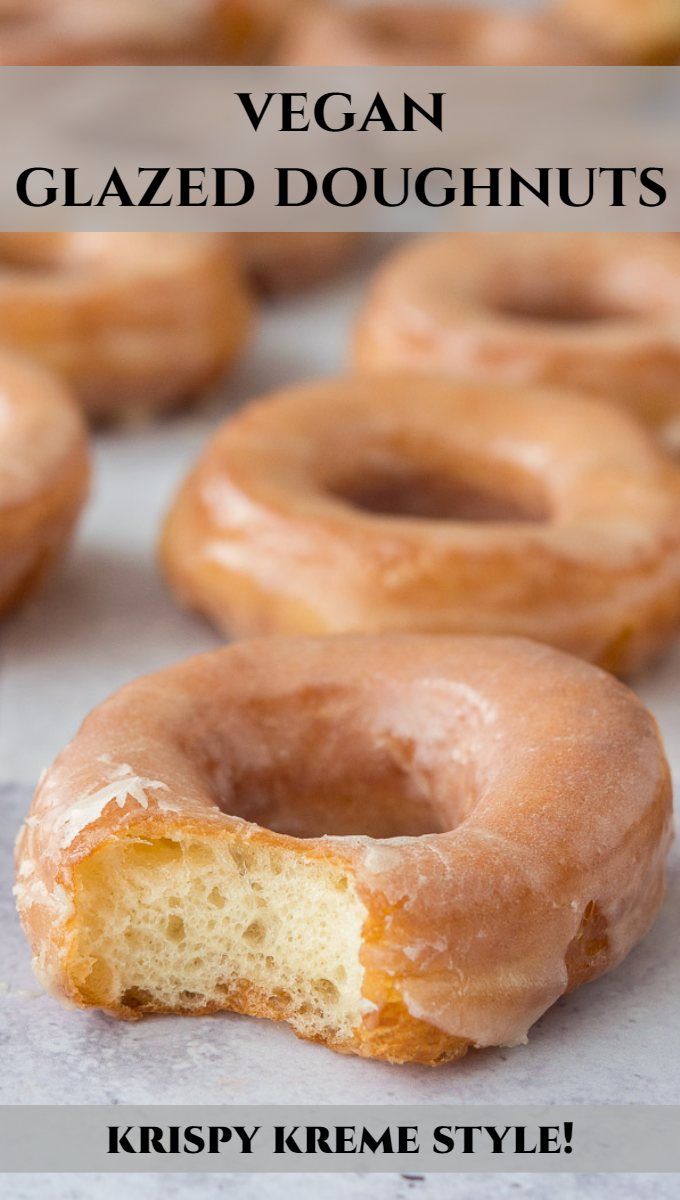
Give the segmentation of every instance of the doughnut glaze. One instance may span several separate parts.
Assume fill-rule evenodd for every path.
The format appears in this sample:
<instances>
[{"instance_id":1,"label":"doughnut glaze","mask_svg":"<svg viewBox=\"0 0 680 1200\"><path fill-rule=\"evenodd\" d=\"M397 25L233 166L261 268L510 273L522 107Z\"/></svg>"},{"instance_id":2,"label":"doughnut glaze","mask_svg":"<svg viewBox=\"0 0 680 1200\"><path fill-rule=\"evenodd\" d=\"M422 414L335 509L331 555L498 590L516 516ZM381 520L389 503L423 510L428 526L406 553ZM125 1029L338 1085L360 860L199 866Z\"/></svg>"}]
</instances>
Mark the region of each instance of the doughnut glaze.
<instances>
[{"instance_id":1,"label":"doughnut glaze","mask_svg":"<svg viewBox=\"0 0 680 1200\"><path fill-rule=\"evenodd\" d=\"M680 627L680 474L632 420L612 407L564 394L489 385L456 385L445 379L404 373L321 382L292 388L251 406L224 424L208 445L172 505L161 539L161 563L177 596L231 634L413 631L516 634L540 639L621 672L634 671L657 654Z\"/></svg>"},{"instance_id":2,"label":"doughnut glaze","mask_svg":"<svg viewBox=\"0 0 680 1200\"><path fill-rule=\"evenodd\" d=\"M408 368L443 373L455 377L532 386L556 386L580 391L623 406L673 443L680 427L680 240L671 235L597 234L499 234L420 237L406 243L377 270L357 325L354 363L363 370Z\"/></svg>"},{"instance_id":3,"label":"doughnut glaze","mask_svg":"<svg viewBox=\"0 0 680 1200\"><path fill-rule=\"evenodd\" d=\"M313 66L477 65L482 66L523 65L590 65L599 60L591 44L551 15L523 12L510 12L499 7L480 8L472 5L404 4L368 4L362 8L337 5L318 5L292 26L279 51L279 61L290 65Z\"/></svg>"},{"instance_id":4,"label":"doughnut glaze","mask_svg":"<svg viewBox=\"0 0 680 1200\"><path fill-rule=\"evenodd\" d=\"M61 375L72 388L88 416L97 420L133 420L180 407L201 396L227 369L245 344L252 307L228 238L203 234L126 233L80 233L72 234L0 234L0 343L29 353Z\"/></svg>"},{"instance_id":5,"label":"doughnut glaze","mask_svg":"<svg viewBox=\"0 0 680 1200\"><path fill-rule=\"evenodd\" d=\"M286 10L281 0L161 0L55 0L0 0L0 63L4 65L167 65L246 62L262 60L272 43Z\"/></svg>"},{"instance_id":6,"label":"doughnut glaze","mask_svg":"<svg viewBox=\"0 0 680 1200\"><path fill-rule=\"evenodd\" d=\"M89 459L86 434L81 416L74 402L60 383L34 364L3 352L0 356L0 616L28 596L39 584L68 541L87 494L89 475Z\"/></svg>"},{"instance_id":7,"label":"doughnut glaze","mask_svg":"<svg viewBox=\"0 0 680 1200\"><path fill-rule=\"evenodd\" d=\"M680 59L680 6L676 0L630 0L559 0L559 15L578 32L588 37L612 59L632 64L672 64Z\"/></svg>"},{"instance_id":8,"label":"doughnut glaze","mask_svg":"<svg viewBox=\"0 0 680 1200\"><path fill-rule=\"evenodd\" d=\"M241 253L246 272L256 289L267 294L282 294L320 284L346 270L354 260L362 240L359 234L338 231L315 233L240 233L235 240L236 249Z\"/></svg>"},{"instance_id":9,"label":"doughnut glaze","mask_svg":"<svg viewBox=\"0 0 680 1200\"><path fill-rule=\"evenodd\" d=\"M634 695L604 672L546 647L517 639L399 637L377 638L261 639L203 655L128 685L95 710L40 783L17 845L17 902L38 977L51 992L79 1006L97 1006L124 1018L156 1011L200 1013L226 1009L289 1021L295 1032L340 1050L389 1061L435 1063L460 1058L469 1048L523 1043L532 1025L562 994L616 966L649 927L661 903L671 818L669 771L654 721ZM212 890L197 901L205 877ZM326 978L315 976L321 955Z\"/></svg>"}]
</instances>

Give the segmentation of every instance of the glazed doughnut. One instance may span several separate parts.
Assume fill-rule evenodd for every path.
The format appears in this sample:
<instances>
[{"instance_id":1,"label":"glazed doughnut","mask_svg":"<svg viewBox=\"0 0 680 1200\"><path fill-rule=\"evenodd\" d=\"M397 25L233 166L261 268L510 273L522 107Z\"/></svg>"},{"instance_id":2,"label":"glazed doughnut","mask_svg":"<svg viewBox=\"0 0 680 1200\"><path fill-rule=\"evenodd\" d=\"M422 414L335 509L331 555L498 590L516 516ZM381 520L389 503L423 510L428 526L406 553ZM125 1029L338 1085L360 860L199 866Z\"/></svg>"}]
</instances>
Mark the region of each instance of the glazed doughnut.
<instances>
[{"instance_id":1,"label":"glazed doughnut","mask_svg":"<svg viewBox=\"0 0 680 1200\"><path fill-rule=\"evenodd\" d=\"M243 256L244 267L256 289L267 294L280 294L317 285L347 269L354 259L362 239L360 234L338 231L334 232L238 234L235 244Z\"/></svg>"},{"instance_id":2,"label":"glazed doughnut","mask_svg":"<svg viewBox=\"0 0 680 1200\"><path fill-rule=\"evenodd\" d=\"M54 0L53 0L0 0L0 63L4 65L91 65L229 63L255 60L269 50L285 14L285 8L281 0Z\"/></svg>"},{"instance_id":3,"label":"glazed doughnut","mask_svg":"<svg viewBox=\"0 0 680 1200\"><path fill-rule=\"evenodd\" d=\"M461 1057L469 1048L523 1043L530 1027L560 995L616 966L649 927L661 903L671 819L670 777L654 720L632 693L603 672L549 648L517 639L401 637L378 638L262 639L214 651L128 685L93 712L39 785L17 849L17 902L38 977L47 989L77 1005L131 1018L146 1012L204 1013L225 1009L289 1022L297 1034L339 1050L391 1061L436 1063Z\"/></svg>"},{"instance_id":4,"label":"glazed doughnut","mask_svg":"<svg viewBox=\"0 0 680 1200\"><path fill-rule=\"evenodd\" d=\"M405 375L304 384L246 409L218 431L172 504L161 539L161 558L168 580L182 601L206 615L227 633L423 632L516 634L547 642L626 674L653 658L680 627L680 474L628 416L597 402L554 393L450 383L433 377Z\"/></svg>"},{"instance_id":5,"label":"glazed doughnut","mask_svg":"<svg viewBox=\"0 0 680 1200\"><path fill-rule=\"evenodd\" d=\"M178 407L202 395L232 362L245 343L251 308L229 240L218 235L145 233L72 234L1 234L0 242L0 342L31 354L65 377L88 415L95 419L135 419Z\"/></svg>"},{"instance_id":6,"label":"glazed doughnut","mask_svg":"<svg viewBox=\"0 0 680 1200\"><path fill-rule=\"evenodd\" d=\"M680 241L671 235L498 233L486 235L448 235L415 239L396 252L377 272L357 328L355 361L362 370L410 368L490 381L565 387L582 391L622 405L671 441L680 419Z\"/></svg>"},{"instance_id":7,"label":"glazed doughnut","mask_svg":"<svg viewBox=\"0 0 680 1200\"><path fill-rule=\"evenodd\" d=\"M292 26L279 51L279 62L295 66L496 65L588 65L599 61L590 44L551 16L534 13L510 12L497 8L481 9L471 5L413 4L371 4L361 8L320 5Z\"/></svg>"},{"instance_id":8,"label":"glazed doughnut","mask_svg":"<svg viewBox=\"0 0 680 1200\"><path fill-rule=\"evenodd\" d=\"M316 7L318 0L216 0L218 41L222 48L220 52L221 60L255 64L276 61L279 42L285 30L303 24Z\"/></svg>"},{"instance_id":9,"label":"glazed doughnut","mask_svg":"<svg viewBox=\"0 0 680 1200\"><path fill-rule=\"evenodd\" d=\"M99 65L177 62L192 62L198 48L197 28L190 17L184 0L165 0L161 6L145 0L2 0L0 7L0 62L5 65Z\"/></svg>"},{"instance_id":10,"label":"glazed doughnut","mask_svg":"<svg viewBox=\"0 0 680 1200\"><path fill-rule=\"evenodd\" d=\"M76 406L61 384L33 363L2 353L0 357L0 615L4 613L34 590L66 544L86 497L89 477L89 458L83 420Z\"/></svg>"},{"instance_id":11,"label":"glazed doughnut","mask_svg":"<svg viewBox=\"0 0 680 1200\"><path fill-rule=\"evenodd\" d=\"M560 0L559 16L585 36L589 37L610 56L630 64L671 64L680 58L680 5L676 0L607 0Z\"/></svg>"}]
</instances>

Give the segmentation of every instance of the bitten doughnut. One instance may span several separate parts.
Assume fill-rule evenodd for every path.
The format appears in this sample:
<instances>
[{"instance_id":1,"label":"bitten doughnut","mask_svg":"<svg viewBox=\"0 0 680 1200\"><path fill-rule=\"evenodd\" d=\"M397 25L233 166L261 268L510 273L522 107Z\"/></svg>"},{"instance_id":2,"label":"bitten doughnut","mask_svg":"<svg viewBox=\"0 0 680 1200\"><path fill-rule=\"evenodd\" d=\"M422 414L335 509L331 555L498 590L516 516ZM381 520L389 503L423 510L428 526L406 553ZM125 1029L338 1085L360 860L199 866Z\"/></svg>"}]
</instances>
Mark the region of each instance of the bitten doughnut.
<instances>
[{"instance_id":1,"label":"bitten doughnut","mask_svg":"<svg viewBox=\"0 0 680 1200\"><path fill-rule=\"evenodd\" d=\"M342 1051L395 1062L437 1063L461 1057L469 1048L523 1043L531 1026L560 995L616 966L649 927L661 903L671 818L670 776L654 720L632 693L603 672L546 647L516 639L407 637L262 640L220 649L132 683L95 710L40 784L18 843L16 896L39 980L52 992L81 1007L96 1006L123 1018L150 1012L205 1013L223 1009L288 1021L297 1034Z\"/></svg>"},{"instance_id":2,"label":"bitten doughnut","mask_svg":"<svg viewBox=\"0 0 680 1200\"><path fill-rule=\"evenodd\" d=\"M208 616L224 631L237 634L413 631L518 634L545 641L624 673L640 668L680 629L680 474L629 417L597 402L551 393L489 386L455 385L445 380L405 374L330 381L291 389L250 407L222 426L181 488L166 520L160 554L167 578L182 601Z\"/></svg>"},{"instance_id":3,"label":"bitten doughnut","mask_svg":"<svg viewBox=\"0 0 680 1200\"><path fill-rule=\"evenodd\" d=\"M347 269L353 262L362 239L358 233L336 232L238 234L235 240L236 249L241 253L245 268L255 287L266 294L280 294L320 284Z\"/></svg>"},{"instance_id":4,"label":"bitten doughnut","mask_svg":"<svg viewBox=\"0 0 680 1200\"><path fill-rule=\"evenodd\" d=\"M575 29L590 38L610 56L624 62L634 64L671 64L680 58L680 5L677 0L606 0L559 0L559 15Z\"/></svg>"},{"instance_id":5,"label":"bitten doughnut","mask_svg":"<svg viewBox=\"0 0 680 1200\"><path fill-rule=\"evenodd\" d=\"M280 48L278 59L281 63L302 66L489 65L587 65L603 60L593 50L592 45L551 15L508 11L498 7L482 9L472 5L400 4L373 4L355 8L338 5L320 5L291 27Z\"/></svg>"},{"instance_id":6,"label":"bitten doughnut","mask_svg":"<svg viewBox=\"0 0 680 1200\"><path fill-rule=\"evenodd\" d=\"M38 587L47 570L64 549L88 493L89 459L84 424L76 405L61 384L36 365L5 353L0 353L0 616Z\"/></svg>"},{"instance_id":7,"label":"bitten doughnut","mask_svg":"<svg viewBox=\"0 0 680 1200\"><path fill-rule=\"evenodd\" d=\"M87 414L96 419L134 419L178 407L202 395L233 361L246 341L251 307L229 240L219 235L147 233L78 233L74 234L0 234L0 343L30 353L60 374L70 384Z\"/></svg>"},{"instance_id":8,"label":"bitten doughnut","mask_svg":"<svg viewBox=\"0 0 680 1200\"><path fill-rule=\"evenodd\" d=\"M360 369L416 369L490 381L566 387L594 395L625 407L672 442L678 435L680 414L680 240L670 235L598 234L516 234L448 235L413 239L388 259L376 274L357 327L355 360Z\"/></svg>"},{"instance_id":9,"label":"bitten doughnut","mask_svg":"<svg viewBox=\"0 0 680 1200\"><path fill-rule=\"evenodd\" d=\"M283 0L113 0L0 0L0 63L6 65L92 65L226 63L264 60L287 12Z\"/></svg>"}]
</instances>

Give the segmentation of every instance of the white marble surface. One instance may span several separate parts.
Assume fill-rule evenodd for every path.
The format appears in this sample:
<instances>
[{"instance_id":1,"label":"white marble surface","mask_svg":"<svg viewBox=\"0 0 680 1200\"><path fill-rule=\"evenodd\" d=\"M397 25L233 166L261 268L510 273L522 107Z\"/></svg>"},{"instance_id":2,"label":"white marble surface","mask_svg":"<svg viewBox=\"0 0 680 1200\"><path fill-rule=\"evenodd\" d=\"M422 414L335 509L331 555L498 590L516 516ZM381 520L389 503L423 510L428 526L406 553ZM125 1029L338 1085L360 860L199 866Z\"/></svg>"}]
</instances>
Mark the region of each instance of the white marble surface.
<instances>
[{"instance_id":1,"label":"white marble surface","mask_svg":"<svg viewBox=\"0 0 680 1200\"><path fill-rule=\"evenodd\" d=\"M334 1200L549 1200L621 1200L678 1200L678 1180L676 1176L584 1175L452 1175L408 1176L351 1173L346 1175L204 1175L126 1175L124 1180L114 1175L61 1176L59 1180L42 1176L0 1177L0 1195L16 1200L98 1200L142 1200L214 1200L227 1196L245 1200L319 1200L320 1195L333 1196Z\"/></svg>"}]
</instances>

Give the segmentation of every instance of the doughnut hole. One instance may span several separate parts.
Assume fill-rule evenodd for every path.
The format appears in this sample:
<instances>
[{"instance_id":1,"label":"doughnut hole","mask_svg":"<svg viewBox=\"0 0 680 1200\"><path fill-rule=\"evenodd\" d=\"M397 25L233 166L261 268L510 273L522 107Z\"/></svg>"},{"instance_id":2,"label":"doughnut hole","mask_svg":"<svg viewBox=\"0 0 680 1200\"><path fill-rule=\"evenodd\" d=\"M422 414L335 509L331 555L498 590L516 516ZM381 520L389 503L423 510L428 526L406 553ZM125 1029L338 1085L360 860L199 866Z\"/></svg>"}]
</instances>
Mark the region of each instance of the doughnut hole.
<instances>
[{"instance_id":1,"label":"doughnut hole","mask_svg":"<svg viewBox=\"0 0 680 1200\"><path fill-rule=\"evenodd\" d=\"M492 306L494 310L504 316L524 321L538 321L548 323L585 324L613 321L629 318L634 314L622 306L608 303L605 297L592 293L577 295L554 294L528 291L509 293L493 299Z\"/></svg>"},{"instance_id":2,"label":"doughnut hole","mask_svg":"<svg viewBox=\"0 0 680 1200\"><path fill-rule=\"evenodd\" d=\"M396 439L392 430L372 429L369 423L364 427L359 419L358 427L337 428L334 443L321 458L324 467L316 482L324 495L369 515L452 522L545 523L553 518L554 503L544 479L536 472L519 464L502 451L496 452L482 444L471 445L436 435L426 425L421 429L416 422Z\"/></svg>"},{"instance_id":3,"label":"doughnut hole","mask_svg":"<svg viewBox=\"0 0 680 1200\"><path fill-rule=\"evenodd\" d=\"M579 273L561 245L552 248L550 241L542 242L540 236L536 240L517 246L501 245L497 261L481 261L477 277L468 277L462 288L474 305L484 311L501 317L556 326L605 326L660 317L677 306L677 298L670 272L663 265L635 255L634 247L629 256L622 255L590 264ZM462 285L457 280L456 291Z\"/></svg>"},{"instance_id":4,"label":"doughnut hole","mask_svg":"<svg viewBox=\"0 0 680 1200\"><path fill-rule=\"evenodd\" d=\"M305 1036L319 1036L332 1029L340 1040L349 1037L361 1018L362 969L359 956L366 911L347 873L342 868L269 845L237 843L228 838L179 837L144 840L131 839L104 844L76 868L77 937L72 968L81 997L91 1004L133 1012L157 1011L199 1012L256 1005L262 1016L285 1017Z\"/></svg>"},{"instance_id":5,"label":"doughnut hole","mask_svg":"<svg viewBox=\"0 0 680 1200\"><path fill-rule=\"evenodd\" d=\"M358 510L376 515L449 521L526 522L546 522L551 514L546 497L538 493L517 496L446 474L409 468L398 470L372 470L335 485L331 494Z\"/></svg>"},{"instance_id":6,"label":"doughnut hole","mask_svg":"<svg viewBox=\"0 0 680 1200\"><path fill-rule=\"evenodd\" d=\"M18 272L25 271L48 274L54 271L64 271L74 257L76 250L86 243L65 233L20 233L16 234L0 233L0 267ZM0 29L3 22L0 17Z\"/></svg>"}]
</instances>

